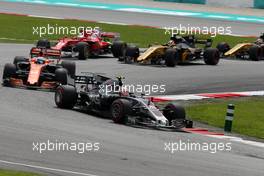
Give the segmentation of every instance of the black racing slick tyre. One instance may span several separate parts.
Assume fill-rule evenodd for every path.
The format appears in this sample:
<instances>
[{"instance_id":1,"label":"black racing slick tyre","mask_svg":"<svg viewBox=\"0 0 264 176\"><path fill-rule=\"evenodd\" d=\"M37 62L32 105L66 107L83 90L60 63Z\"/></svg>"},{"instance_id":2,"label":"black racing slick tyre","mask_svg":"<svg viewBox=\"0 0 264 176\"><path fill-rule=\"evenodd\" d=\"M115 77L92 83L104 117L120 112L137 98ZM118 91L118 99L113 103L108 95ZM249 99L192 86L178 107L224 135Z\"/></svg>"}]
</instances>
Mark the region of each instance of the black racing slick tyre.
<instances>
[{"instance_id":1,"label":"black racing slick tyre","mask_svg":"<svg viewBox=\"0 0 264 176\"><path fill-rule=\"evenodd\" d=\"M224 57L224 54L228 51L230 50L230 45L229 44L225 42L220 42L222 43L218 43L216 48L219 50L221 58L222 57Z\"/></svg>"},{"instance_id":2,"label":"black racing slick tyre","mask_svg":"<svg viewBox=\"0 0 264 176\"><path fill-rule=\"evenodd\" d=\"M125 63L129 63L128 64L136 61L136 60L139 56L139 52L140 52L138 47L134 45L128 45L126 49L125 59Z\"/></svg>"},{"instance_id":3,"label":"black racing slick tyre","mask_svg":"<svg viewBox=\"0 0 264 176\"><path fill-rule=\"evenodd\" d=\"M257 45L254 45L250 47L248 52L249 54L249 59L255 61L259 61L261 58L262 53L260 52L262 52L261 47Z\"/></svg>"},{"instance_id":4,"label":"black racing slick tyre","mask_svg":"<svg viewBox=\"0 0 264 176\"><path fill-rule=\"evenodd\" d=\"M28 58L27 58L23 56L16 56L13 61L13 64L17 65L17 63L22 62L28 62Z\"/></svg>"},{"instance_id":5,"label":"black racing slick tyre","mask_svg":"<svg viewBox=\"0 0 264 176\"><path fill-rule=\"evenodd\" d=\"M111 106L111 110L112 120L116 123L120 123L120 124L125 122L125 119L127 115L128 115L130 111L131 105L129 101L130 100L122 99L117 99L114 101L113 102Z\"/></svg>"},{"instance_id":6,"label":"black racing slick tyre","mask_svg":"<svg viewBox=\"0 0 264 176\"><path fill-rule=\"evenodd\" d=\"M61 66L62 64L62 67L66 69L68 73L68 75L72 78L74 78L76 73L76 63L75 62L67 61L62 61Z\"/></svg>"},{"instance_id":7,"label":"black racing slick tyre","mask_svg":"<svg viewBox=\"0 0 264 176\"><path fill-rule=\"evenodd\" d=\"M16 66L14 64L8 63L6 65L5 63L3 74L3 80L8 79L15 75L16 73Z\"/></svg>"},{"instance_id":8,"label":"black racing slick tyre","mask_svg":"<svg viewBox=\"0 0 264 176\"><path fill-rule=\"evenodd\" d=\"M170 123L172 120L179 119L185 119L186 117L186 113L184 107L181 106L176 104L170 103L168 104L167 104L163 110L163 114L168 120Z\"/></svg>"},{"instance_id":9,"label":"black racing slick tyre","mask_svg":"<svg viewBox=\"0 0 264 176\"><path fill-rule=\"evenodd\" d=\"M205 48L204 55L204 60L205 64L210 65L217 65L219 63L220 57L220 53L218 49L216 48L207 48L206 50Z\"/></svg>"},{"instance_id":10,"label":"black racing slick tyre","mask_svg":"<svg viewBox=\"0 0 264 176\"><path fill-rule=\"evenodd\" d=\"M68 71L64 68L57 68L55 71L55 78L57 82L63 85L66 85L68 82Z\"/></svg>"},{"instance_id":11,"label":"black racing slick tyre","mask_svg":"<svg viewBox=\"0 0 264 176\"><path fill-rule=\"evenodd\" d=\"M111 47L111 52L112 50L113 57L118 58L121 62L123 57L124 57L127 46L127 44L125 42L121 41L114 41Z\"/></svg>"},{"instance_id":12,"label":"black racing slick tyre","mask_svg":"<svg viewBox=\"0 0 264 176\"><path fill-rule=\"evenodd\" d=\"M165 53L164 60L165 58L165 63L167 67L175 67L178 63L178 58L179 60L177 50L172 48L170 48L166 50Z\"/></svg>"},{"instance_id":13,"label":"black racing slick tyre","mask_svg":"<svg viewBox=\"0 0 264 176\"><path fill-rule=\"evenodd\" d=\"M77 101L77 95L76 88L74 86L66 85L62 85L58 87L57 88L55 92L55 102L57 106L57 107L65 109L72 109L76 103Z\"/></svg>"},{"instance_id":14,"label":"black racing slick tyre","mask_svg":"<svg viewBox=\"0 0 264 176\"><path fill-rule=\"evenodd\" d=\"M85 42L80 42L78 43L77 43L75 47L75 52L76 50L79 54L78 55L78 59L81 60L87 60L85 59L89 58L90 54L89 45Z\"/></svg>"},{"instance_id":15,"label":"black racing slick tyre","mask_svg":"<svg viewBox=\"0 0 264 176\"><path fill-rule=\"evenodd\" d=\"M37 48L41 48L50 49L51 47L50 41L46 39L42 39L38 40L38 41L36 45Z\"/></svg>"}]
</instances>

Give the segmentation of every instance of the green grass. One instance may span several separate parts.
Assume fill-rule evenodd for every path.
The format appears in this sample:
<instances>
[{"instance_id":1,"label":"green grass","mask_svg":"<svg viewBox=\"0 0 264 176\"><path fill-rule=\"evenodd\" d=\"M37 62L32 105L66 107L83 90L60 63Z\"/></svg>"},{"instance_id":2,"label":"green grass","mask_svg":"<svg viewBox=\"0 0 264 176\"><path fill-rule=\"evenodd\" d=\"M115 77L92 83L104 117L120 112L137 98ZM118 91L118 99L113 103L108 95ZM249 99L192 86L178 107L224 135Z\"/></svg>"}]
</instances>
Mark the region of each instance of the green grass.
<instances>
[{"instance_id":1,"label":"green grass","mask_svg":"<svg viewBox=\"0 0 264 176\"><path fill-rule=\"evenodd\" d=\"M230 103L235 105L235 112L232 131L241 134L250 136L264 139L264 97L254 97L252 98L244 98L213 100L199 101L192 103L188 104L186 108L188 116L193 120L205 123L209 125L218 127L223 128L225 120L227 105Z\"/></svg>"},{"instance_id":2,"label":"green grass","mask_svg":"<svg viewBox=\"0 0 264 176\"><path fill-rule=\"evenodd\" d=\"M34 43L39 39L39 35L33 35L33 27L47 26L49 24L53 26L65 26L69 27L73 26L77 27L81 26L88 27L93 27L97 26L103 29L103 31L119 32L121 35L121 39L130 43L136 44L140 47L147 47L149 44L158 43L162 44L168 41L169 35L165 35L165 30L153 28L138 26L129 26L108 24L89 22L82 21L78 20L66 20L52 19L32 17L20 16L8 15L4 14L0 14L0 20L1 24L5 24L0 28L0 38L10 38L18 40L0 39L0 42L5 42L28 43ZM222 41L228 42L232 46L237 43L246 41L250 42L255 40L255 38L245 38L230 36L225 36L217 35L217 37L213 38L214 41L213 46ZM41 38L47 38L52 40L56 40L64 35L46 35ZM202 36L203 39L209 36Z\"/></svg>"},{"instance_id":3,"label":"green grass","mask_svg":"<svg viewBox=\"0 0 264 176\"><path fill-rule=\"evenodd\" d=\"M24 172L16 171L6 170L0 169L0 176L40 176L42 175L32 173Z\"/></svg>"}]
</instances>

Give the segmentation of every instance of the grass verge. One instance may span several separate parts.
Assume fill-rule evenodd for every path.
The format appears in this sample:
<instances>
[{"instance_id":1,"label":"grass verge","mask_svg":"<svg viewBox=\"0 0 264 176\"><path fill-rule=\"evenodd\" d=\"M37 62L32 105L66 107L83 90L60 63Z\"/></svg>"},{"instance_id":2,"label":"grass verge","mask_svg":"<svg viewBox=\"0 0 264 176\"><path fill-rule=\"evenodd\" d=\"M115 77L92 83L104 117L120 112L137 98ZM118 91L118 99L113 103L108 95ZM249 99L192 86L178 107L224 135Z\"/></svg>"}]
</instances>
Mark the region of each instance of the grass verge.
<instances>
[{"instance_id":1,"label":"grass verge","mask_svg":"<svg viewBox=\"0 0 264 176\"><path fill-rule=\"evenodd\" d=\"M121 39L130 43L136 44L140 47L147 47L149 44L158 43L162 44L167 42L169 38L169 35L165 35L165 30L147 27L139 26L130 26L109 24L90 22L83 21L79 20L69 20L53 19L34 17L20 16L14 15L0 14L0 20L1 24L5 24L0 28L0 42L23 43L33 43L37 41L40 37L37 35L33 35L33 27L40 27L49 25L54 26L73 27L71 26L77 27L81 26L88 27L99 27L103 29L103 31L118 32L121 34ZM230 36L217 35L214 39L213 45L214 47L218 43L224 41L228 43L232 46L238 43L243 42L250 42L255 40L255 38L250 38ZM51 40L56 40L64 35L45 35L41 38L47 38ZM202 38L206 38L209 36L199 36Z\"/></svg>"},{"instance_id":2,"label":"grass verge","mask_svg":"<svg viewBox=\"0 0 264 176\"><path fill-rule=\"evenodd\" d=\"M33 173L24 172L16 171L6 170L0 169L0 176L41 176L41 175Z\"/></svg>"},{"instance_id":3,"label":"grass verge","mask_svg":"<svg viewBox=\"0 0 264 176\"><path fill-rule=\"evenodd\" d=\"M259 138L264 139L264 97L250 97L252 98L247 97L247 98L223 99L216 100L216 99L211 100L195 101L190 103L186 105L187 115L193 120L208 124L209 125L218 127L223 128L225 120L227 105L231 103L235 105L235 112L232 131L236 133Z\"/></svg>"}]
</instances>

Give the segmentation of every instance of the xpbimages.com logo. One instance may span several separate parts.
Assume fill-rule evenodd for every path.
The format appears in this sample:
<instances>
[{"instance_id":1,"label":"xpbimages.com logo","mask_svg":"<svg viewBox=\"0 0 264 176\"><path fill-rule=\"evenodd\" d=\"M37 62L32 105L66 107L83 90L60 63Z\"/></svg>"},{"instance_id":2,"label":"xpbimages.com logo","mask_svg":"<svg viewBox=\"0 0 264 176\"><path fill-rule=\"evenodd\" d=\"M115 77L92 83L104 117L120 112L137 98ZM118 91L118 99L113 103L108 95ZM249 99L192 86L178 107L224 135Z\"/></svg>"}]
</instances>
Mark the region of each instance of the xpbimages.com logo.
<instances>
[{"instance_id":1,"label":"xpbimages.com logo","mask_svg":"<svg viewBox=\"0 0 264 176\"><path fill-rule=\"evenodd\" d=\"M33 26L32 29L32 33L33 35L37 35L40 37L42 37L48 35L66 35L66 36L70 35L74 35L74 36L78 35L81 37L82 37L86 34L84 33L91 33L89 32L100 30L100 27L95 27L85 26L87 27L81 26L77 26L79 27L73 26L60 26L57 24L53 25L47 24L47 26Z\"/></svg>"},{"instance_id":2,"label":"xpbimages.com logo","mask_svg":"<svg viewBox=\"0 0 264 176\"><path fill-rule=\"evenodd\" d=\"M218 142L220 143L212 142L191 142L190 140L184 141L180 140L176 142L165 142L164 145L164 151L173 154L180 151L201 151L208 152L213 154L218 152L221 151L231 151L232 149L232 145L229 141L229 143Z\"/></svg>"},{"instance_id":3,"label":"xpbimages.com logo","mask_svg":"<svg viewBox=\"0 0 264 176\"><path fill-rule=\"evenodd\" d=\"M53 141L48 140L44 142L33 142L32 145L32 150L41 154L45 153L46 152L54 152L73 151L79 153L77 154L82 154L88 152L95 152L100 150L100 143L98 142L62 142L57 140Z\"/></svg>"},{"instance_id":4,"label":"xpbimages.com logo","mask_svg":"<svg viewBox=\"0 0 264 176\"><path fill-rule=\"evenodd\" d=\"M210 35L211 37L215 37L219 34L220 35L231 35L232 33L232 27L230 26L226 27L220 26L219 27L213 26L205 26L201 27L197 26L192 26L189 24L185 26L186 25L179 24L178 26L170 27L164 27L165 33L165 35L172 35L170 36L179 35Z\"/></svg>"},{"instance_id":5,"label":"xpbimages.com logo","mask_svg":"<svg viewBox=\"0 0 264 176\"><path fill-rule=\"evenodd\" d=\"M112 82L109 84L105 84L99 85L100 90L98 91L102 94L106 94L107 95L113 93L127 92L132 93L139 94L143 94L148 96L154 93L154 94L159 93L164 93L166 90L166 85L148 84L143 84L145 85L139 84L127 84L119 85L119 83L117 82Z\"/></svg>"}]
</instances>

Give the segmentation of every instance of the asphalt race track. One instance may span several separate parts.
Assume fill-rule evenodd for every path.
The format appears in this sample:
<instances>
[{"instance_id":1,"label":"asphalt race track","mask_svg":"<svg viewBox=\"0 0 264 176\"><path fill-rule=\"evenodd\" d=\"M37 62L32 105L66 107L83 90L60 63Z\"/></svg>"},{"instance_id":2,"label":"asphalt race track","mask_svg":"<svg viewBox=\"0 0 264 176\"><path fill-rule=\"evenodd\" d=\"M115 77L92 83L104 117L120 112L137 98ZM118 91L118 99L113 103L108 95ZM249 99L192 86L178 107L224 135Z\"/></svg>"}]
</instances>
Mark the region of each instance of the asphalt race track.
<instances>
[{"instance_id":1,"label":"asphalt race track","mask_svg":"<svg viewBox=\"0 0 264 176\"><path fill-rule=\"evenodd\" d=\"M97 117L75 111L57 109L54 104L52 92L36 91L4 87L0 87L0 115L0 161L0 167L33 171L53 175L76 175L121 176L127 176L142 175L147 176L160 175L169 176L173 175L206 176L220 176L224 175L231 176L259 176L264 174L264 149L235 142L232 142L232 152L218 152L214 154L200 151L179 151L172 154L164 150L164 143L169 142L189 141L194 142L228 142L226 141L193 134L167 132L129 127L115 124L110 120ZM180 66L173 68L146 66L137 66L120 64L113 58L101 58L77 62L77 70L82 71L90 71L103 72L109 75L124 75L127 81L147 83L152 82L168 84L167 93L183 93L216 91L237 90L241 91L242 85L246 85L242 89L247 90L256 90L263 87L262 75L264 62L238 61L222 61L219 66L207 66L200 64L194 65ZM100 150L96 152L88 152L84 154L79 154L75 152L65 152L47 151L41 154L33 150L32 142L44 142L48 140L52 141L85 142L100 142ZM2 74L4 63L12 62L14 55L25 55L30 45L8 44L0 44L1 59L0 72ZM2 160L56 169L60 171L42 169L6 164L2 164ZM65 170L79 173L80 174L63 173L61 170ZM203 86L204 90L199 87Z\"/></svg>"},{"instance_id":2,"label":"asphalt race track","mask_svg":"<svg viewBox=\"0 0 264 176\"><path fill-rule=\"evenodd\" d=\"M163 15L159 15L143 13L124 12L103 10L97 9L81 8L77 8L54 6L49 6L38 4L39 5L34 4L14 3L4 2L0 2L0 12L24 14L62 18L78 19L100 21L119 23L144 25L162 27L178 27L180 23L182 26L186 26L190 25L196 27L227 27L232 26L232 34L247 35L253 35L258 36L262 31L264 24L248 23L219 20L200 19L178 16Z\"/></svg>"}]
</instances>

